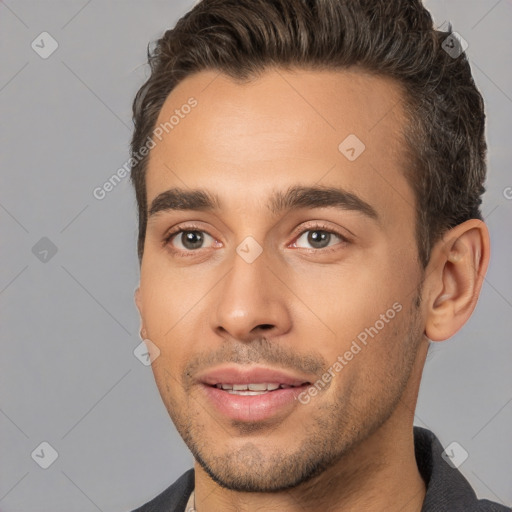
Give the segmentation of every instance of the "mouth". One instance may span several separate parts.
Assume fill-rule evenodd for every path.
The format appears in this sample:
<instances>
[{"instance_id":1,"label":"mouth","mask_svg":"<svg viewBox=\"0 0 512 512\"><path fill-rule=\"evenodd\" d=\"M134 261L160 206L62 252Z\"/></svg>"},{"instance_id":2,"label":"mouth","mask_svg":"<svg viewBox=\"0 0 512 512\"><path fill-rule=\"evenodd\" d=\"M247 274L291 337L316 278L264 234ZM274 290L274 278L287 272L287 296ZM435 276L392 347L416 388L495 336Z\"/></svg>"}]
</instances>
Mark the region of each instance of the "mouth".
<instances>
[{"instance_id":1,"label":"mouth","mask_svg":"<svg viewBox=\"0 0 512 512\"><path fill-rule=\"evenodd\" d=\"M216 368L197 377L206 401L206 406L225 419L234 420L242 422L257 422L274 419L282 419L291 413L298 405L298 396L310 386L314 379L309 376L295 375L285 371L270 368L251 366L247 367L230 365Z\"/></svg>"},{"instance_id":2,"label":"mouth","mask_svg":"<svg viewBox=\"0 0 512 512\"><path fill-rule=\"evenodd\" d=\"M261 395L281 389L290 389L310 385L310 382L305 382L299 385L294 385L275 383L260 383L238 384L232 384L218 383L213 386L218 389L222 389L230 394L244 396L256 396Z\"/></svg>"}]
</instances>

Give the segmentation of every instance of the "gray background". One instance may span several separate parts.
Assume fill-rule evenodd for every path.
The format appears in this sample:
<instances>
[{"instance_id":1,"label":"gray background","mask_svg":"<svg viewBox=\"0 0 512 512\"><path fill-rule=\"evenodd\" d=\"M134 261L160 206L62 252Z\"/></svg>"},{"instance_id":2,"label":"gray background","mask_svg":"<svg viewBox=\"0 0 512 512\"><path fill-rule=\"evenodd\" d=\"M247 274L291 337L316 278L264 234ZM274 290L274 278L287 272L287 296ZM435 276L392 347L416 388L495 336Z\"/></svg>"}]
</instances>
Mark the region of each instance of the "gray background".
<instances>
[{"instance_id":1,"label":"gray background","mask_svg":"<svg viewBox=\"0 0 512 512\"><path fill-rule=\"evenodd\" d=\"M135 201L127 178L100 202L91 193L127 161L131 124L131 100L146 76L146 46L194 5L191 0L144 1L9 1L0 3L1 70L0 79L2 185L0 189L1 254L0 279L1 336L0 383L0 510L4 512L128 511L159 493L192 464L192 459L172 425L155 386L151 371L132 354L138 343L139 320L132 296L138 281ZM512 109L511 39L512 1L506 0L427 1L438 26L448 19L469 44L468 50L477 83L487 100L490 175L483 209L492 236L492 259L477 310L467 325L452 340L435 345L426 365L415 423L433 429L445 446L456 440L470 455L460 468L480 496L512 505L512 392L510 331L512 327L512 273L510 269L512 196L510 124ZM49 32L60 46L48 59L42 59L30 46L42 31ZM58 459L47 469L42 469L30 455L45 440L58 452ZM53 255L48 244L47 237L58 251Z\"/></svg>"}]
</instances>

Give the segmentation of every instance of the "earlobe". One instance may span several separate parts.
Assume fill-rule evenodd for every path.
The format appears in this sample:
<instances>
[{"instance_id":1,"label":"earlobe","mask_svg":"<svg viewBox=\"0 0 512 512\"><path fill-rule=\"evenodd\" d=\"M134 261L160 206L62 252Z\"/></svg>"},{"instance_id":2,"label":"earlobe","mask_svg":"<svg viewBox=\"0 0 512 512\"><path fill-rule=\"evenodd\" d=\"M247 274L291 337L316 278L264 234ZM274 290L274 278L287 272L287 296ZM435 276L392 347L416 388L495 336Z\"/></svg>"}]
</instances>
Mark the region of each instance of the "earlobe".
<instances>
[{"instance_id":1,"label":"earlobe","mask_svg":"<svg viewBox=\"0 0 512 512\"><path fill-rule=\"evenodd\" d=\"M429 288L425 334L431 341L442 341L452 336L464 325L471 315L476 305L490 257L490 245L487 227L481 220L471 219L451 229L434 247L427 271L428 288Z\"/></svg>"},{"instance_id":2,"label":"earlobe","mask_svg":"<svg viewBox=\"0 0 512 512\"><path fill-rule=\"evenodd\" d=\"M144 326L143 314L142 309L142 302L140 294L141 294L140 289L140 287L137 287L134 292L134 300L137 308L139 312L141 323L141 327L139 333L141 339L144 339L146 336L146 330Z\"/></svg>"},{"instance_id":3,"label":"earlobe","mask_svg":"<svg viewBox=\"0 0 512 512\"><path fill-rule=\"evenodd\" d=\"M138 310L141 315L141 303L140 290L140 286L138 286L134 291L134 300Z\"/></svg>"}]
</instances>

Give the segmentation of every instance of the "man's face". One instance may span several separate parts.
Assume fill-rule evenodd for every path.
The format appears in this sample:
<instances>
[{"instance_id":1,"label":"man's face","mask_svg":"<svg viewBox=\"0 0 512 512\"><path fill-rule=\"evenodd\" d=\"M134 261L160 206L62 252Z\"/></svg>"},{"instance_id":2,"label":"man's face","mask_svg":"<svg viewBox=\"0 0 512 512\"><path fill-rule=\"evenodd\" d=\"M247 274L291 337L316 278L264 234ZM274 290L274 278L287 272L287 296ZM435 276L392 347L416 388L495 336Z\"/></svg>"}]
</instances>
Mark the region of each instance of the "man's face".
<instances>
[{"instance_id":1,"label":"man's face","mask_svg":"<svg viewBox=\"0 0 512 512\"><path fill-rule=\"evenodd\" d=\"M396 404L412 384L413 366L424 327L417 301L422 272L416 255L414 195L404 176L406 161L402 131L404 124L398 87L391 81L354 71L272 71L249 84L239 84L216 72L201 72L184 79L168 98L156 124L165 123L180 109L180 119L151 151L146 180L148 205L156 212L149 217L137 300L147 337L161 350L153 365L153 372L162 398L178 430L200 464L219 483L235 490L266 491L292 487L341 460L358 442L369 437L396 412ZM188 194L199 189L217 200L211 209L199 195L179 199L163 193L172 189ZM181 109L192 96L198 101L194 109ZM321 192L305 191L309 187L319 188Z\"/></svg>"}]
</instances>

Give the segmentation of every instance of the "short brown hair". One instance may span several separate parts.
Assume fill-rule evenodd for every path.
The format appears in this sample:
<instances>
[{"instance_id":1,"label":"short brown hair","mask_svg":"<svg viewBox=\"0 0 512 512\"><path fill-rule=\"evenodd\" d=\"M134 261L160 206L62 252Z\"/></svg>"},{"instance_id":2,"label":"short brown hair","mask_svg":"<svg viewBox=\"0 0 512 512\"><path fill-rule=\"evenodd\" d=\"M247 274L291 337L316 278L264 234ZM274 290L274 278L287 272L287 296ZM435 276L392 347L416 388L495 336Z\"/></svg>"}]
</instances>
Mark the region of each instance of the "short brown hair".
<instances>
[{"instance_id":1,"label":"short brown hair","mask_svg":"<svg viewBox=\"0 0 512 512\"><path fill-rule=\"evenodd\" d=\"M431 16L419 0L202 0L159 39L148 53L151 75L138 92L133 103L134 130L131 146L132 159L153 132L160 111L167 97L177 84L192 73L204 70L217 70L236 80L249 80L271 67L337 70L355 66L371 73L393 78L402 86L408 122L405 131L408 152L412 157L412 164L406 176L415 193L417 210L416 229L419 259L424 267L428 263L432 246L448 229L471 218L481 219L480 204L486 172L485 114L483 100L475 85L466 55L445 51L447 37L452 47L458 43L449 32L435 30ZM147 219L147 204L145 180L147 157L132 160L131 178L137 198L139 219L138 256L142 262Z\"/></svg>"}]
</instances>

